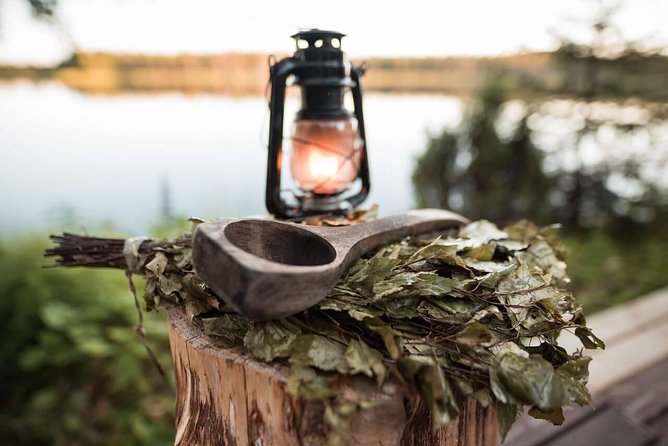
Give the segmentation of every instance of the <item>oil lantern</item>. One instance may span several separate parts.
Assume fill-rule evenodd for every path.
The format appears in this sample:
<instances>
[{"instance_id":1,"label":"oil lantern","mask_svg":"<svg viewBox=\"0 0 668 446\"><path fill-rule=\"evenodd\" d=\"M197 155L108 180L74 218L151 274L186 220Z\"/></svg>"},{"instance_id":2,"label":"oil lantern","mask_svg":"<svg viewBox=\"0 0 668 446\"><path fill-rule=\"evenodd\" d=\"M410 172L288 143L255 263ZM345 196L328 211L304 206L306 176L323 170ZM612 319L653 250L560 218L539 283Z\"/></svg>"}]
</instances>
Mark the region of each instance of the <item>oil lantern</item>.
<instances>
[{"instance_id":1,"label":"oil lantern","mask_svg":"<svg viewBox=\"0 0 668 446\"><path fill-rule=\"evenodd\" d=\"M294 54L270 66L271 93L266 194L266 205L269 212L280 218L298 218L318 214L343 214L353 209L365 199L369 192L370 185L360 83L364 68L348 62L341 48L342 33L312 29L293 34L297 47ZM284 137L284 114L287 85L297 85L301 98L301 106L291 125L288 136ZM346 107L351 95L352 111Z\"/></svg>"}]
</instances>

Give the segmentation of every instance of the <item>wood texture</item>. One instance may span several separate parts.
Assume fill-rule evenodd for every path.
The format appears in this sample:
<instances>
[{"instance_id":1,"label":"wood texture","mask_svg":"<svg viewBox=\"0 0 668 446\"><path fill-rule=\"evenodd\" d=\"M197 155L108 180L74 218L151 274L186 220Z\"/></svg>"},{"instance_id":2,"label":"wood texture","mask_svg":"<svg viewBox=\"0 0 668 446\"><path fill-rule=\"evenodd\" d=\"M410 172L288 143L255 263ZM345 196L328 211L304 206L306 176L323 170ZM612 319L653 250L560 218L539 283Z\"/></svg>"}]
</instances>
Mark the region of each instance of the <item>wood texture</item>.
<instances>
[{"instance_id":1,"label":"wood texture","mask_svg":"<svg viewBox=\"0 0 668 446\"><path fill-rule=\"evenodd\" d=\"M318 446L326 444L327 426L323 417L325 408L322 403L302 401L290 395L285 388L287 369L283 366L270 366L233 351L219 348L212 344L200 329L192 325L181 309L174 309L169 312L169 332L177 385L176 430L175 446L205 446ZM374 382L364 377L340 377L343 390L341 398L347 401L371 401L375 406L355 416L351 424L352 446L498 446L498 431L495 414L491 408L485 409L473 400L468 401L457 422L437 431L432 430L427 408L416 395L409 394L408 389L391 380L378 390Z\"/></svg>"},{"instance_id":2,"label":"wood texture","mask_svg":"<svg viewBox=\"0 0 668 446\"><path fill-rule=\"evenodd\" d=\"M433 209L422 209L391 217L345 227L315 227L286 222L255 219L225 219L198 225L193 240L193 263L198 274L217 295L242 314L254 319L268 319L284 317L306 309L323 299L349 265L369 250L410 235L458 227L469 222L466 218L448 211Z\"/></svg>"}]
</instances>

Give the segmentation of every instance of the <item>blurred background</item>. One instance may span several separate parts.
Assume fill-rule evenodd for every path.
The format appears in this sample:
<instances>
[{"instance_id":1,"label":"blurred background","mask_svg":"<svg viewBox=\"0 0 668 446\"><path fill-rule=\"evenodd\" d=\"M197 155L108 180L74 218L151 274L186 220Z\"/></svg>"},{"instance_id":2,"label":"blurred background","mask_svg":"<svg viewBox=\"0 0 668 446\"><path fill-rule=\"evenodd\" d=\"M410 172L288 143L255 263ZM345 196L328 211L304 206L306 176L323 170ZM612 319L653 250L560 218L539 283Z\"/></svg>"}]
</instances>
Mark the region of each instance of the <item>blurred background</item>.
<instances>
[{"instance_id":1,"label":"blurred background","mask_svg":"<svg viewBox=\"0 0 668 446\"><path fill-rule=\"evenodd\" d=\"M264 213L266 151L268 54L283 57L294 50L289 36L301 28L333 29L347 34L342 47L354 62L366 61L368 69L363 85L372 185L371 199L385 216L419 206L451 208L471 218L486 218L502 225L525 217L540 224L561 223L570 252L569 267L574 289L588 315L668 285L668 41L668 3L650 0L620 2L569 0L536 2L531 0L416 1L379 8L369 2L342 1L324 5L303 1L286 3L153 0L0 0L0 327L0 443L18 445L169 444L173 439L173 388L152 366L132 329L137 318L124 276L119 271L43 270L47 234L68 231L102 235L171 237L186 229L186 217L244 216ZM171 368L163 313L148 319L148 334L165 368ZM289 97L286 116L298 108L297 100Z\"/></svg>"}]
</instances>

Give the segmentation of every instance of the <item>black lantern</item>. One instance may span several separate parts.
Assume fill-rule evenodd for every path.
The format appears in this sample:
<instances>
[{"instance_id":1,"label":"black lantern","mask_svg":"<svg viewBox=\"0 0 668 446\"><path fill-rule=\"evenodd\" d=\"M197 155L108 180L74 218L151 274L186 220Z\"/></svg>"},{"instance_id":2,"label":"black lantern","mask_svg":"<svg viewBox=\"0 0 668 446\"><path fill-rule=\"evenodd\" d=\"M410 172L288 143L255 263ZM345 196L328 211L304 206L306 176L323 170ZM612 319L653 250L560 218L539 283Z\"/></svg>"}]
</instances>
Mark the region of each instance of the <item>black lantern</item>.
<instances>
[{"instance_id":1,"label":"black lantern","mask_svg":"<svg viewBox=\"0 0 668 446\"><path fill-rule=\"evenodd\" d=\"M337 32L314 29L293 34L298 49L292 56L279 61L270 67L271 94L266 195L266 206L270 213L283 218L295 218L324 213L340 214L350 211L362 202L368 194L370 186L360 83L364 69L347 62L341 49L341 40L345 35ZM300 87L301 107L296 116L290 136L286 138L291 148L289 160L285 159L283 147L284 109L287 83L291 81ZM281 185L281 169L289 167L294 187L285 190ZM352 94L353 112L348 111L344 105L344 97L349 90Z\"/></svg>"}]
</instances>

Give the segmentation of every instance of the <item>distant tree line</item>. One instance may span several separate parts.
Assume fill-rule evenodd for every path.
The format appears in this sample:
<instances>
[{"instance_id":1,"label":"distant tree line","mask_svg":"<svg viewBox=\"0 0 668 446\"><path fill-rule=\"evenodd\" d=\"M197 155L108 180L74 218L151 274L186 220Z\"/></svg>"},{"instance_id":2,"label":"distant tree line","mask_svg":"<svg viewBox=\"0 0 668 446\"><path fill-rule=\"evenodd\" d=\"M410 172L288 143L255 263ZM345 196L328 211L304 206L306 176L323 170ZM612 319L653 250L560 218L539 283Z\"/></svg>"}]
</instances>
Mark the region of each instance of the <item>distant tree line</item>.
<instances>
[{"instance_id":1,"label":"distant tree line","mask_svg":"<svg viewBox=\"0 0 668 446\"><path fill-rule=\"evenodd\" d=\"M612 11L604 11L592 27L594 39L585 45L565 40L551 58L559 77L552 85L534 81L535 95L529 100L511 100L516 84L502 71L492 71L467 108L459 127L430 136L426 152L418 159L413 178L418 205L446 207L459 211L472 218L485 218L503 223L526 217L543 223L561 222L571 231L603 228L627 234L632 229L646 230L668 222L668 130L668 72L657 68L668 59L661 51L644 48L637 43L620 42L610 21Z\"/></svg>"}]
</instances>

